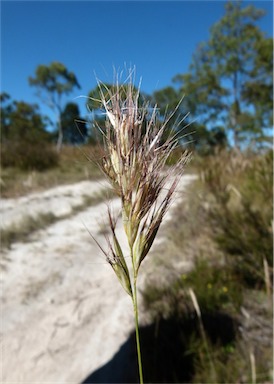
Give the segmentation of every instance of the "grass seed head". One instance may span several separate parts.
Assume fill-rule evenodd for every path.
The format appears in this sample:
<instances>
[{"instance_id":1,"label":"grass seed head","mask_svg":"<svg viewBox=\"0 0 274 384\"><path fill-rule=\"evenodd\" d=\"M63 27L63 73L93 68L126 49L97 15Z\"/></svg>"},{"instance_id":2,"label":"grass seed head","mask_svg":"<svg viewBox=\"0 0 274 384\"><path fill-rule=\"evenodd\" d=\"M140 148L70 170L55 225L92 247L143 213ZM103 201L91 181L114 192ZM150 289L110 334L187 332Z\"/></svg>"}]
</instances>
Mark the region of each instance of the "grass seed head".
<instances>
[{"instance_id":1,"label":"grass seed head","mask_svg":"<svg viewBox=\"0 0 274 384\"><path fill-rule=\"evenodd\" d=\"M188 156L184 154L179 162L166 172L165 165L168 158L173 150L178 144L178 135L171 132L168 135L167 120L161 123L157 119L157 106L150 108L148 104L141 104L140 99L140 91L134 87L131 76L128 84L117 84L110 89L99 83L99 87L101 91L101 101L106 113L107 124L106 129L103 133L104 147L105 152L101 166L103 171L111 182L121 199L124 228L128 239L134 270L138 271L141 263L149 252L164 216L168 208ZM115 233L115 226L109 214L110 224L113 236L112 258L110 262L118 277L127 278L128 271L125 267L126 263Z\"/></svg>"}]
</instances>

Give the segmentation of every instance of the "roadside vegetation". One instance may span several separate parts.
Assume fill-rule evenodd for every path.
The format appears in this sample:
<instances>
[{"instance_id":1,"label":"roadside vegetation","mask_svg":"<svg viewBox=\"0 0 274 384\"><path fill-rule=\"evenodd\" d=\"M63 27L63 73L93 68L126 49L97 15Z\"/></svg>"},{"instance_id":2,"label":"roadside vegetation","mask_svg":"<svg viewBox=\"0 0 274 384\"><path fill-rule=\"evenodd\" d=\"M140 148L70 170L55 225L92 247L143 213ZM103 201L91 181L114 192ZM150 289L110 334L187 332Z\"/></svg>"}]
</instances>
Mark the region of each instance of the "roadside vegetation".
<instances>
[{"instance_id":1,"label":"roadside vegetation","mask_svg":"<svg viewBox=\"0 0 274 384\"><path fill-rule=\"evenodd\" d=\"M166 263L176 255L177 265L169 266L168 277L164 285L162 279L157 285L157 280L148 281L143 293L145 310L154 326L155 342L158 346L164 342L163 330L169 330L171 339L165 345L164 357L155 348L153 357L155 370L151 372L152 378L158 382L229 383L245 382L252 383L266 383L272 381L272 316L273 312L272 299L273 257L272 228L272 200L273 156L271 151L261 154L220 151L209 157L196 159L197 170L200 176L198 181L194 182L187 193L180 209L176 207L175 215L165 229L166 242L160 244L158 259L163 255ZM193 260L192 268L185 270L179 267L184 260ZM155 368L164 365L168 366L169 370L160 372ZM169 328L175 325L178 332L174 335ZM157 248L153 257L157 260ZM182 363L177 364L179 355Z\"/></svg>"},{"instance_id":2,"label":"roadside vegetation","mask_svg":"<svg viewBox=\"0 0 274 384\"><path fill-rule=\"evenodd\" d=\"M79 147L63 146L62 151L58 154L53 146L49 151L41 151L38 158L33 158L32 149L29 154L28 150L21 155L25 165L28 161L28 166L22 168L20 159L17 164L13 161L9 163L5 156L15 156L13 147L9 150L13 152L6 153L7 149L5 146L2 146L1 154L2 158L1 175L1 195L5 198L22 196L33 192L42 191L60 185L75 183L84 180L94 180L101 177L101 172L96 162L99 155L99 149L94 146L87 145ZM44 164L46 156L50 157L47 164L51 164L41 171L39 165L41 160ZM53 157L54 163L52 161Z\"/></svg>"}]
</instances>

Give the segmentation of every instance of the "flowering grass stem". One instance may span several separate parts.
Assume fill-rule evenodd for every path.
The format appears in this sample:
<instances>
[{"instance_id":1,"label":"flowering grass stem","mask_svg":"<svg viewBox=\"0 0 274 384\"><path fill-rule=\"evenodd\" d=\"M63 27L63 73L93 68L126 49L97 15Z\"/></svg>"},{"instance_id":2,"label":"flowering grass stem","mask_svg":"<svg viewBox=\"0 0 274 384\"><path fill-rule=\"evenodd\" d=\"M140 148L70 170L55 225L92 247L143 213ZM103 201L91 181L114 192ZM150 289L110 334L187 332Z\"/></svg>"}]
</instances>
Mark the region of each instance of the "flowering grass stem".
<instances>
[{"instance_id":1,"label":"flowering grass stem","mask_svg":"<svg viewBox=\"0 0 274 384\"><path fill-rule=\"evenodd\" d=\"M143 377L142 362L141 355L140 342L139 333L138 314L138 309L137 290L137 275L134 279L133 288L133 293L132 298L134 310L135 323L136 341L137 352L138 362L139 374L140 384L143 384Z\"/></svg>"},{"instance_id":2,"label":"flowering grass stem","mask_svg":"<svg viewBox=\"0 0 274 384\"><path fill-rule=\"evenodd\" d=\"M114 190L121 199L123 224L130 251L130 257L132 264L132 273L130 270L116 234L116 221L109 209L108 213L111 232L111 238L107 236L108 250L105 250L97 243L111 266L124 289L132 298L135 320L136 338L140 383L143 384L143 377L139 334L138 317L137 279L140 266L150 250L166 212L169 206L188 157L184 154L175 166L169 168L169 172L165 172L165 165L168 158L179 142L179 137L175 131L167 127L172 115L164 122L156 119L157 105L151 110L147 104L140 105L139 97L141 92L134 87L130 73L129 84L117 84L110 88L98 83L101 99L101 103L106 113L106 125L104 129L98 127L104 141L104 153L101 160L101 169L111 183Z\"/></svg>"}]
</instances>

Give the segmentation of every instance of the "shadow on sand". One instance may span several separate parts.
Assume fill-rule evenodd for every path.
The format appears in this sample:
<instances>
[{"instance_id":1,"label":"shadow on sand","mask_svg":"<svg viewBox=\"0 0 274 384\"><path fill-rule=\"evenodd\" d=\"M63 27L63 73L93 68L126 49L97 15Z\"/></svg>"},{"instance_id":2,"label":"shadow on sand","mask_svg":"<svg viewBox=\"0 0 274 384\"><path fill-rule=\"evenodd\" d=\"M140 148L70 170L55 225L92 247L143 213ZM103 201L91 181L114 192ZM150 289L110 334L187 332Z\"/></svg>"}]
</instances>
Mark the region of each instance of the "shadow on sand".
<instances>
[{"instance_id":1,"label":"shadow on sand","mask_svg":"<svg viewBox=\"0 0 274 384\"><path fill-rule=\"evenodd\" d=\"M194 360L195 356L193 351L189 350L189 345L191 338L195 335L199 335L198 325L194 314L186 319L180 320L171 318L166 320L162 319L148 326L140 327L140 335L144 378L146 382L155 383L189 383L194 372ZM132 332L128 339L110 361L100 368L92 373L89 377L84 380L82 384L95 383L135 383L139 382L135 340L135 332ZM208 314L203 316L204 327L211 342L225 345L232 342L235 338L235 323L233 319L227 315L222 313Z\"/></svg>"}]
</instances>

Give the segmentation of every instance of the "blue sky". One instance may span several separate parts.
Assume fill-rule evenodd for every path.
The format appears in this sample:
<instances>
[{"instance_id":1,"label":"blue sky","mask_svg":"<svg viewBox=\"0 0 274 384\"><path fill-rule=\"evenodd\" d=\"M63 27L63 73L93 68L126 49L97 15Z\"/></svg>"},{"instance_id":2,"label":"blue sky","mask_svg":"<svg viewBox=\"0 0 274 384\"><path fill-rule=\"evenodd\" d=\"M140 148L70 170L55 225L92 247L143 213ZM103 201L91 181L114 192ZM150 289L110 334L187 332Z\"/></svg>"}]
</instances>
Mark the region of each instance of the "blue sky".
<instances>
[{"instance_id":1,"label":"blue sky","mask_svg":"<svg viewBox=\"0 0 274 384\"><path fill-rule=\"evenodd\" d=\"M82 114L86 116L84 99L73 100L76 96L85 95L96 85L95 73L102 81L111 82L113 78L113 67L123 69L125 63L135 65L137 70L137 78L142 77L142 91L149 93L171 84L171 80L176 74L186 72L190 63L192 54L198 43L208 39L210 26L223 16L225 1L98 1L5 1L1 0L1 92L6 91L15 100L23 100L30 103L39 103L41 112L47 115L48 111L35 95L35 91L28 83L28 77L33 75L38 64L48 64L53 61L59 61L65 64L69 70L75 73L81 86L81 90L76 90L65 101L75 101L79 104ZM246 1L245 5L252 4L267 11L266 16L258 23L268 36L272 36L272 1Z\"/></svg>"}]
</instances>

